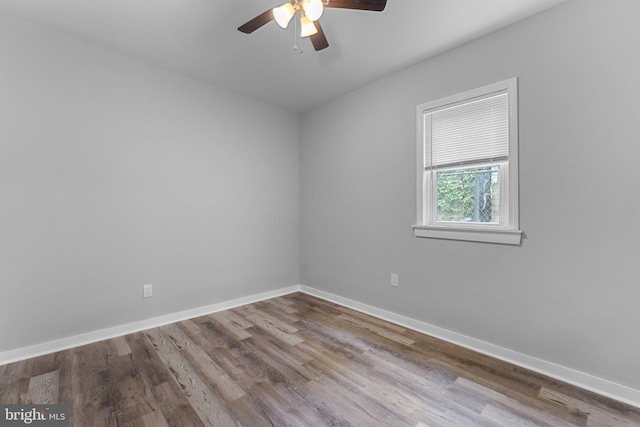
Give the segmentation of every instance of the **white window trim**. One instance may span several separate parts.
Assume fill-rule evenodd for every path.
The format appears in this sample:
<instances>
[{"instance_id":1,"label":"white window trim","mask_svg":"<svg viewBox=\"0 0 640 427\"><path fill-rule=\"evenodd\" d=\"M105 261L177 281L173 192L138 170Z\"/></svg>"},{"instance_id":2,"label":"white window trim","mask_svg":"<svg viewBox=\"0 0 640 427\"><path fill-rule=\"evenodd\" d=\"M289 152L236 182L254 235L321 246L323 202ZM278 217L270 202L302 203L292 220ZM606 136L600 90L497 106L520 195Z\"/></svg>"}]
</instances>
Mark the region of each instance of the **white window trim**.
<instances>
[{"instance_id":1,"label":"white window trim","mask_svg":"<svg viewBox=\"0 0 640 427\"><path fill-rule=\"evenodd\" d=\"M421 237L517 245L521 243L522 232L519 228L518 161L518 114L517 77L506 80L447 97L425 103L417 106L416 113L417 140L416 149L416 194L417 206L416 224L412 226L416 237ZM431 185L429 175L424 172L423 114L427 110L505 90L508 94L509 110L509 141L508 182L504 183L503 191L506 190L503 201L508 207L508 221L505 225L495 224L487 224L433 223L432 218L433 212L425 212L425 201L433 195L433 191L427 191ZM429 201L426 205L435 208L433 202Z\"/></svg>"}]
</instances>

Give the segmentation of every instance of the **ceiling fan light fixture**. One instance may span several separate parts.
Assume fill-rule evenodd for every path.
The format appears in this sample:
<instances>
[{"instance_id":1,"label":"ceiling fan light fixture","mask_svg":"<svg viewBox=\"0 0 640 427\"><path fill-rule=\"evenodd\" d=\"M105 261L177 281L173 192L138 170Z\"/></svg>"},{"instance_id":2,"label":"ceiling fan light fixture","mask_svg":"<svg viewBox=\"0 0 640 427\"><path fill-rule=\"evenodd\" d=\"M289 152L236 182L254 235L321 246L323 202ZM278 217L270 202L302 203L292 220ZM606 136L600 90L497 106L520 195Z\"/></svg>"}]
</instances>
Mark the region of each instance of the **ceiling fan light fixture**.
<instances>
[{"instance_id":1,"label":"ceiling fan light fixture","mask_svg":"<svg viewBox=\"0 0 640 427\"><path fill-rule=\"evenodd\" d=\"M295 9L291 3L286 3L281 6L277 7L273 9L273 14L274 18L278 24L282 29L287 28L290 21L295 14Z\"/></svg>"},{"instance_id":2,"label":"ceiling fan light fixture","mask_svg":"<svg viewBox=\"0 0 640 427\"><path fill-rule=\"evenodd\" d=\"M305 16L301 16L300 20L301 28L300 37L306 37L311 36L317 33L318 31L316 27L313 22L309 18Z\"/></svg>"},{"instance_id":3,"label":"ceiling fan light fixture","mask_svg":"<svg viewBox=\"0 0 640 427\"><path fill-rule=\"evenodd\" d=\"M317 21L321 16L323 12L323 8L324 8L322 0L303 0L302 5L305 15L309 20L313 21Z\"/></svg>"}]
</instances>

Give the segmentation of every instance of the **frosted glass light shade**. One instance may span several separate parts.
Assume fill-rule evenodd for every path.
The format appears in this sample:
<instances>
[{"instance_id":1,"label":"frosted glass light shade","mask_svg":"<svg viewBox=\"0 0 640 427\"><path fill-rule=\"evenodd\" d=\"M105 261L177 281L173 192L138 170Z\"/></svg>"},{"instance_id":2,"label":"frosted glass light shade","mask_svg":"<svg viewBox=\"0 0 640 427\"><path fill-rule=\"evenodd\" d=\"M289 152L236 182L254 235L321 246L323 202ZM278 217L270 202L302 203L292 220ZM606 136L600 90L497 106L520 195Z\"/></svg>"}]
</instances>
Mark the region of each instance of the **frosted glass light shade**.
<instances>
[{"instance_id":1,"label":"frosted glass light shade","mask_svg":"<svg viewBox=\"0 0 640 427\"><path fill-rule=\"evenodd\" d=\"M295 13L295 9L291 3L287 3L273 9L273 14L274 18L280 27L287 28L288 25Z\"/></svg>"},{"instance_id":2,"label":"frosted glass light shade","mask_svg":"<svg viewBox=\"0 0 640 427\"><path fill-rule=\"evenodd\" d=\"M323 12L323 5L322 0L304 0L302 4L305 14L308 19L312 21L317 21L321 16Z\"/></svg>"},{"instance_id":3,"label":"frosted glass light shade","mask_svg":"<svg viewBox=\"0 0 640 427\"><path fill-rule=\"evenodd\" d=\"M300 36L303 37L307 37L316 34L318 31L314 24L310 19L305 16L301 16L300 20L301 26L301 31Z\"/></svg>"}]
</instances>

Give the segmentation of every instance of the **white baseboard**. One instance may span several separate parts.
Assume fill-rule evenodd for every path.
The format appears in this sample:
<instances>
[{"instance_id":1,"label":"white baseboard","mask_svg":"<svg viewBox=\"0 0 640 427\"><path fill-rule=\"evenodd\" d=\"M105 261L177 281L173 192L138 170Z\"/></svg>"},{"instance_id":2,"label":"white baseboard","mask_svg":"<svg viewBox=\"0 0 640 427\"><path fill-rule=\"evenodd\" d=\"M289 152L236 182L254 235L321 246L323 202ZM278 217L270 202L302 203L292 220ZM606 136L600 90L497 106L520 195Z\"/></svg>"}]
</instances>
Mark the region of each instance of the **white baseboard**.
<instances>
[{"instance_id":1,"label":"white baseboard","mask_svg":"<svg viewBox=\"0 0 640 427\"><path fill-rule=\"evenodd\" d=\"M475 351L559 380L636 407L640 408L640 391L617 383L524 354L404 316L333 294L302 285L296 285L232 300L109 328L8 351L0 352L0 365L6 364L100 341L224 310L300 291L317 297L399 325L407 328Z\"/></svg>"},{"instance_id":2,"label":"white baseboard","mask_svg":"<svg viewBox=\"0 0 640 427\"><path fill-rule=\"evenodd\" d=\"M299 285L288 287L205 306L122 325L64 338L0 353L0 365L6 364L51 353L129 334L152 328L217 312L299 291Z\"/></svg>"},{"instance_id":3,"label":"white baseboard","mask_svg":"<svg viewBox=\"0 0 640 427\"><path fill-rule=\"evenodd\" d=\"M393 323L407 328L466 348L527 369L576 386L633 406L640 408L640 390L626 386L579 371L508 349L426 323L340 296L301 285L300 291L320 298Z\"/></svg>"}]
</instances>

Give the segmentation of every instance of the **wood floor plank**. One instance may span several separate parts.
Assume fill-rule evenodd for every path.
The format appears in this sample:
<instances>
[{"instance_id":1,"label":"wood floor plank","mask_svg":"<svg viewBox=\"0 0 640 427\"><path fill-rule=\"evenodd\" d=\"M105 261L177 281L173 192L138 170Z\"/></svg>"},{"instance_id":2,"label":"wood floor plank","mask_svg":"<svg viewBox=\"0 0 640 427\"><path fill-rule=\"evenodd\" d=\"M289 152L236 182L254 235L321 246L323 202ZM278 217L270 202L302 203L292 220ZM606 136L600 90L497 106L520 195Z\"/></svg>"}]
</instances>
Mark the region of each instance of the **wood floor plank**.
<instances>
[{"instance_id":1,"label":"wood floor plank","mask_svg":"<svg viewBox=\"0 0 640 427\"><path fill-rule=\"evenodd\" d=\"M31 375L31 367L35 359L28 359L9 364L3 366L2 374L0 374L0 403L11 404L16 404L23 403L26 398Z\"/></svg>"},{"instance_id":2,"label":"wood floor plank","mask_svg":"<svg viewBox=\"0 0 640 427\"><path fill-rule=\"evenodd\" d=\"M185 359L167 336L162 331L160 327L152 330L147 331L146 335L154 347L165 364L173 374L175 379L186 394L188 401L205 425L218 426L230 426L235 425L234 420L222 408L219 397L209 388L196 371Z\"/></svg>"},{"instance_id":3,"label":"wood floor plank","mask_svg":"<svg viewBox=\"0 0 640 427\"><path fill-rule=\"evenodd\" d=\"M103 384L107 397L106 406L111 409L118 425L134 424L145 415L158 409L159 407L150 389L151 385L146 380L145 376L139 374L137 363L131 357L125 356L109 359L109 370L103 377Z\"/></svg>"},{"instance_id":4,"label":"wood floor plank","mask_svg":"<svg viewBox=\"0 0 640 427\"><path fill-rule=\"evenodd\" d=\"M278 352L273 344L269 344L267 340L263 341L259 341L253 339L242 342L248 353L256 356L270 368L270 372L275 372L278 374L274 384L284 383L288 385L302 384L314 378L314 374L307 371L301 363L299 363L288 355L284 355Z\"/></svg>"},{"instance_id":5,"label":"wood floor plank","mask_svg":"<svg viewBox=\"0 0 640 427\"><path fill-rule=\"evenodd\" d=\"M247 339L244 337L239 337L226 327L215 319L213 318L209 318L204 322L202 324L202 333L201 333L203 340L206 340L210 343L207 345L217 348L225 348L231 351L239 346L239 344L242 339Z\"/></svg>"},{"instance_id":6,"label":"wood floor plank","mask_svg":"<svg viewBox=\"0 0 640 427\"><path fill-rule=\"evenodd\" d=\"M131 350L128 344L126 337L118 337L110 340L109 341L115 351L115 355L119 357L120 356L124 356L130 354Z\"/></svg>"},{"instance_id":7,"label":"wood floor plank","mask_svg":"<svg viewBox=\"0 0 640 427\"><path fill-rule=\"evenodd\" d=\"M194 321L190 320L186 320L177 323L179 327L183 328L188 333L191 335L196 335L202 332L202 330Z\"/></svg>"},{"instance_id":8,"label":"wood floor plank","mask_svg":"<svg viewBox=\"0 0 640 427\"><path fill-rule=\"evenodd\" d=\"M350 404L359 408L370 417L369 418L380 425L385 425L394 426L411 424L415 421L410 413L401 413L392 409L384 397L383 388L379 388L379 384L375 378L360 376L356 373L354 380L353 371L340 370L341 372L336 371L330 372L326 375L315 377L315 384L326 392L337 389L341 390L340 398L348 400Z\"/></svg>"},{"instance_id":9,"label":"wood floor plank","mask_svg":"<svg viewBox=\"0 0 640 427\"><path fill-rule=\"evenodd\" d=\"M295 293L11 364L0 366L0 403L70 403L72 427L152 426L156 427L283 426L493 427L497 426L640 427L640 409L413 331L303 293Z\"/></svg>"},{"instance_id":10,"label":"wood floor plank","mask_svg":"<svg viewBox=\"0 0 640 427\"><path fill-rule=\"evenodd\" d=\"M202 336L193 336L194 343L197 345L219 365L222 370L234 380L239 381L247 374L238 359L240 344L231 348L215 346L215 344L211 341L207 335L203 334Z\"/></svg>"},{"instance_id":11,"label":"wood floor plank","mask_svg":"<svg viewBox=\"0 0 640 427\"><path fill-rule=\"evenodd\" d=\"M258 308L258 304L253 305L249 305L234 309L238 312L244 312L244 317L252 321L257 326L271 325L269 329L274 328L279 330L288 334L294 334L299 331L296 326L268 313L264 310Z\"/></svg>"},{"instance_id":12,"label":"wood floor plank","mask_svg":"<svg viewBox=\"0 0 640 427\"><path fill-rule=\"evenodd\" d=\"M37 376L57 370L57 361L56 359L58 355L57 353L52 353L50 354L44 355L34 359L31 366L31 370L30 374L33 378L33 376Z\"/></svg>"},{"instance_id":13,"label":"wood floor plank","mask_svg":"<svg viewBox=\"0 0 640 427\"><path fill-rule=\"evenodd\" d=\"M280 340L290 345L296 345L304 340L290 331L290 328L281 326L279 323L266 318L261 314L247 311L243 314L247 319L255 323L256 327L252 330L260 330L276 339Z\"/></svg>"},{"instance_id":14,"label":"wood floor plank","mask_svg":"<svg viewBox=\"0 0 640 427\"><path fill-rule=\"evenodd\" d=\"M59 374L59 384L58 399L59 403L72 401L73 397L72 382L72 360L73 354L72 350L65 350L57 353L57 360L58 362L57 367Z\"/></svg>"},{"instance_id":15,"label":"wood floor plank","mask_svg":"<svg viewBox=\"0 0 640 427\"><path fill-rule=\"evenodd\" d=\"M347 425L362 426L373 425L377 422L370 413L361 407L355 404L349 399L342 394L338 394L324 382L318 380L314 380L299 388L300 391L316 410L321 413L326 425Z\"/></svg>"},{"instance_id":16,"label":"wood floor plank","mask_svg":"<svg viewBox=\"0 0 640 427\"><path fill-rule=\"evenodd\" d=\"M172 377L169 371L153 347L143 334L137 334L132 336L128 343L132 351L131 359L137 368L138 374L143 377L147 384L151 387L170 381Z\"/></svg>"},{"instance_id":17,"label":"wood floor plank","mask_svg":"<svg viewBox=\"0 0 640 427\"><path fill-rule=\"evenodd\" d=\"M113 413L113 409L108 407L103 407L103 400L98 397L95 392L87 392L74 395L73 399L70 403L71 408L70 421L71 426L79 426L106 427L117 426L117 422Z\"/></svg>"},{"instance_id":18,"label":"wood floor plank","mask_svg":"<svg viewBox=\"0 0 640 427\"><path fill-rule=\"evenodd\" d=\"M29 384L26 403L41 404L47 404L58 403L59 383L59 373L57 370L51 372L31 377Z\"/></svg>"},{"instance_id":19,"label":"wood floor plank","mask_svg":"<svg viewBox=\"0 0 640 427\"><path fill-rule=\"evenodd\" d=\"M26 398L30 379L23 379L21 380L6 380L1 383L0 390L0 401L4 404L16 404L23 403L24 399L21 397L24 396Z\"/></svg>"},{"instance_id":20,"label":"wood floor plank","mask_svg":"<svg viewBox=\"0 0 640 427\"><path fill-rule=\"evenodd\" d=\"M254 324L250 322L245 318L237 314L233 311L229 310L224 311L213 314L213 318L221 318L220 320L223 321L230 322L235 327L243 330L255 326Z\"/></svg>"},{"instance_id":21,"label":"wood floor plank","mask_svg":"<svg viewBox=\"0 0 640 427\"><path fill-rule=\"evenodd\" d=\"M267 304L271 305L275 308L287 314L296 314L297 312L296 308L292 306L293 303L284 299L280 298L274 298L269 300L265 301Z\"/></svg>"},{"instance_id":22,"label":"wood floor plank","mask_svg":"<svg viewBox=\"0 0 640 427\"><path fill-rule=\"evenodd\" d=\"M368 333L361 335L359 329L352 328L348 325L343 323L332 323L333 321L326 323L318 319L315 313L305 313L304 320L297 322L298 326L302 328L299 335L307 341L321 343L328 350L335 353L357 354L361 354L375 347L375 343L365 338ZM330 328L326 328L328 324L332 324Z\"/></svg>"},{"instance_id":23,"label":"wood floor plank","mask_svg":"<svg viewBox=\"0 0 640 427\"><path fill-rule=\"evenodd\" d=\"M15 381L23 379L29 379L32 371L31 368L33 364L38 358L29 359L23 360L2 366L2 373L0 374L0 378L1 384L11 381Z\"/></svg>"},{"instance_id":24,"label":"wood floor plank","mask_svg":"<svg viewBox=\"0 0 640 427\"><path fill-rule=\"evenodd\" d=\"M270 384L262 383L252 388L251 394L253 397L251 402L246 402L247 406L255 406L256 412L262 415L262 419L266 420L265 426L292 426L301 425L301 418L300 409L289 400L285 398ZM261 397L256 399L256 395Z\"/></svg>"},{"instance_id":25,"label":"wood floor plank","mask_svg":"<svg viewBox=\"0 0 640 427\"><path fill-rule=\"evenodd\" d=\"M201 427L205 426L193 407L189 404L184 390L173 379L153 387L152 391L159 405L165 420L170 427Z\"/></svg>"},{"instance_id":26,"label":"wood floor plank","mask_svg":"<svg viewBox=\"0 0 640 427\"><path fill-rule=\"evenodd\" d=\"M267 393L273 391L258 387L254 389L248 394L227 404L228 411L231 415L239 424L239 425L246 426L264 427L273 426L268 414L265 413L260 404L256 404L255 398L254 396L261 393Z\"/></svg>"},{"instance_id":27,"label":"wood floor plank","mask_svg":"<svg viewBox=\"0 0 640 427\"><path fill-rule=\"evenodd\" d=\"M72 354L71 359L71 382L72 395L83 393L91 393L95 390L102 389L102 385L103 373L108 371L107 361L108 359L108 354L105 340L94 344L78 347L71 350Z\"/></svg>"},{"instance_id":28,"label":"wood floor plank","mask_svg":"<svg viewBox=\"0 0 640 427\"><path fill-rule=\"evenodd\" d=\"M162 327L162 331L171 339L187 360L196 370L199 374L206 382L209 387L213 387L215 391L221 395L225 400L230 401L240 398L246 394L243 389L236 384L230 377L204 350L192 341L190 337L182 333L182 330L175 324Z\"/></svg>"},{"instance_id":29,"label":"wood floor plank","mask_svg":"<svg viewBox=\"0 0 640 427\"><path fill-rule=\"evenodd\" d=\"M539 394L540 399L548 401L565 406L570 411L583 414L587 417L587 426L596 425L631 426L640 424L640 417L628 417L623 413L615 413L614 411L599 407L599 405L592 405L558 391L550 389L546 387L542 387Z\"/></svg>"},{"instance_id":30,"label":"wood floor plank","mask_svg":"<svg viewBox=\"0 0 640 427\"><path fill-rule=\"evenodd\" d=\"M295 326L300 317L295 309L289 306L282 304L280 305L270 304L269 301L263 301L256 305L259 309L266 313L292 325Z\"/></svg>"},{"instance_id":31,"label":"wood floor plank","mask_svg":"<svg viewBox=\"0 0 640 427\"><path fill-rule=\"evenodd\" d=\"M591 423L594 423L596 419L607 420L606 422L615 424L617 422L621 425L627 425L640 426L640 411L629 406L605 397L599 396L591 392L566 384L554 380L548 386L542 385L539 396L542 400L547 400L559 405L566 406L569 410L587 414Z\"/></svg>"},{"instance_id":32,"label":"wood floor plank","mask_svg":"<svg viewBox=\"0 0 640 427\"><path fill-rule=\"evenodd\" d=\"M244 329L254 326L251 322L234 312L228 311L221 313L216 313L209 316L210 319L216 321L225 328L234 336L239 340L250 338L251 334Z\"/></svg>"},{"instance_id":33,"label":"wood floor plank","mask_svg":"<svg viewBox=\"0 0 640 427\"><path fill-rule=\"evenodd\" d=\"M505 427L539 427L540 424L530 420L523 418L509 410L498 406L494 404L488 404L482 412L481 416L496 426Z\"/></svg>"},{"instance_id":34,"label":"wood floor plank","mask_svg":"<svg viewBox=\"0 0 640 427\"><path fill-rule=\"evenodd\" d=\"M485 396L504 407L510 412L520 417L531 421L540 425L552 427L557 425L576 426L584 425L582 424L571 423L556 416L539 410L543 405L536 403L534 407L526 405L517 400L502 393L497 392L491 389L462 377L458 377L454 383L459 386L478 393Z\"/></svg>"},{"instance_id":35,"label":"wood floor plank","mask_svg":"<svg viewBox=\"0 0 640 427\"><path fill-rule=\"evenodd\" d=\"M160 410L155 410L144 415L140 420L140 427L170 427L166 420L164 416Z\"/></svg>"}]
</instances>

